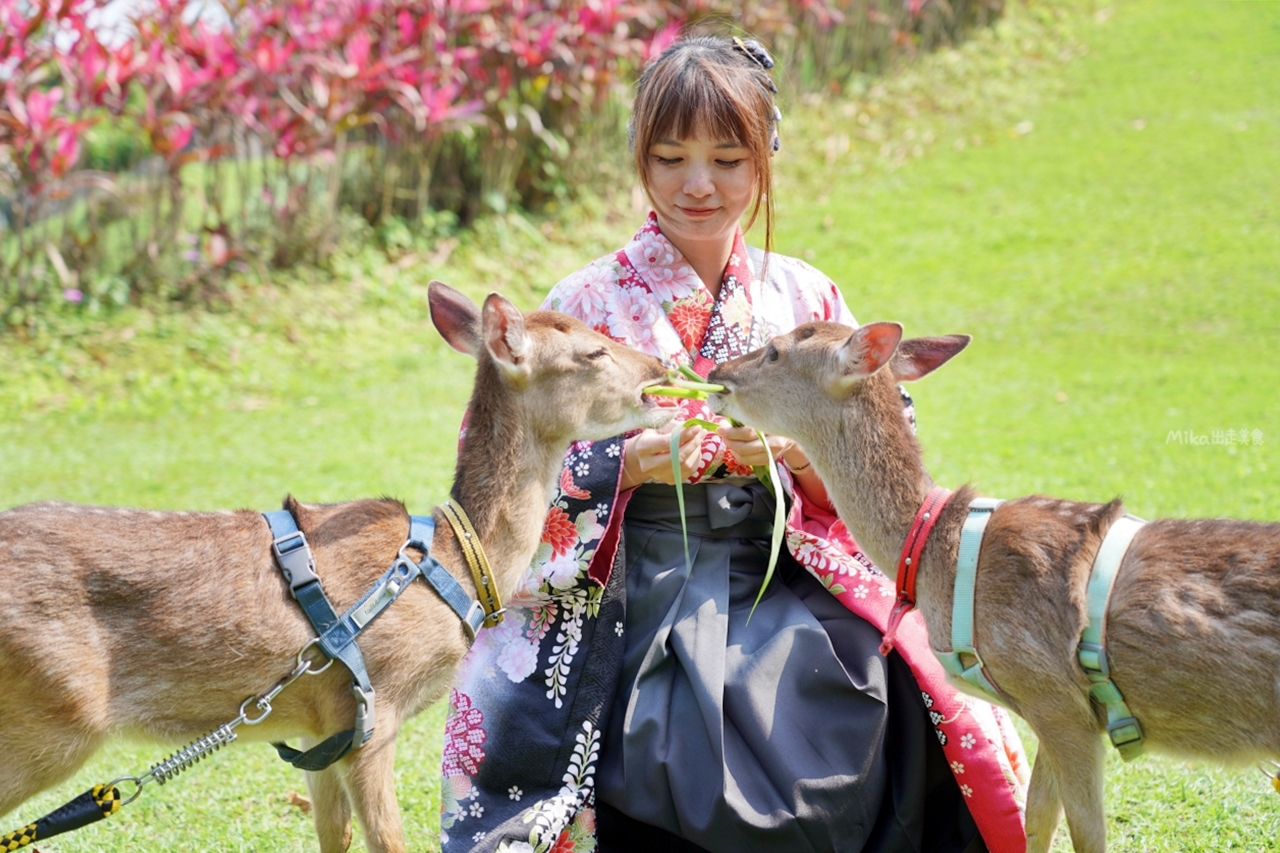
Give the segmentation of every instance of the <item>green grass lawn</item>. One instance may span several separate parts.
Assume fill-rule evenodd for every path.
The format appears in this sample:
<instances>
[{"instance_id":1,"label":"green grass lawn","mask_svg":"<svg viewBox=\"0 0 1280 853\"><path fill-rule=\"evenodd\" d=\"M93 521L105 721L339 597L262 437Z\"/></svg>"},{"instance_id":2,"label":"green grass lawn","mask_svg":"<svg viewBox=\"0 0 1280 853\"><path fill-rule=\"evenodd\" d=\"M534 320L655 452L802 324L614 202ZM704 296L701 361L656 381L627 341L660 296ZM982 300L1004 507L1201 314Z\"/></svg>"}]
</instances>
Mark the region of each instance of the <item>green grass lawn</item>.
<instances>
[{"instance_id":1,"label":"green grass lawn","mask_svg":"<svg viewBox=\"0 0 1280 853\"><path fill-rule=\"evenodd\" d=\"M994 34L859 89L850 102L793 106L787 113L779 168L777 249L809 259L838 281L859 320L902 320L909 334L971 332L976 341L961 357L915 389L924 444L936 478L949 487L970 480L986 494L1010 498L1033 491L1095 501L1121 495L1138 515L1222 515L1280 521L1280 13L1280 3L1126 0L1107 7L1060 0L1012 10ZM51 498L160 508L275 507L287 491L309 502L389 494L421 512L444 497L451 474L456 428L470 383L470 361L446 348L425 318L424 285L433 274L475 295L500 288L528 307L559 277L629 235L638 215L621 205L539 231L515 217L488 223L449 255L424 251L391 264L371 251L338 261L342 289L298 279L265 297L242 297L230 309L191 319L137 312L23 345L0 339L0 507ZM119 817L39 846L46 851L221 850L314 850L309 818L288 802L304 783L265 747L236 744L164 788L152 787ZM1280 850L1280 801L1253 768L1224 771L1156 756L1125 766L1112 756L1107 791L1109 835L1115 851ZM438 705L406 726L398 753L399 794L412 850L436 850L438 734L444 712ZM167 753L156 745L110 747L72 780L7 817L14 828L98 781L143 770Z\"/></svg>"}]
</instances>

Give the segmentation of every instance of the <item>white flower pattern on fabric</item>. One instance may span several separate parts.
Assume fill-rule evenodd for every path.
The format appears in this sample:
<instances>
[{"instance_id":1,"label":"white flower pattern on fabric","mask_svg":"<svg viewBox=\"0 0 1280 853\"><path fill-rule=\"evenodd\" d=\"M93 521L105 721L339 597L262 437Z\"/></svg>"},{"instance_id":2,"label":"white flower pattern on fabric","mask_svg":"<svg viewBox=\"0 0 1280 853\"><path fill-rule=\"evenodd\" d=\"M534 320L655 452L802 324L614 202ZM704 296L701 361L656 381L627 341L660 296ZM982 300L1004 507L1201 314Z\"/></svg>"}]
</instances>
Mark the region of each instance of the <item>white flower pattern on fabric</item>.
<instances>
[{"instance_id":1,"label":"white flower pattern on fabric","mask_svg":"<svg viewBox=\"0 0 1280 853\"><path fill-rule=\"evenodd\" d=\"M744 328L749 328L752 320L752 305L745 293L740 291L733 294L722 303L722 315L726 323L732 326L740 326Z\"/></svg>"},{"instance_id":2,"label":"white flower pattern on fabric","mask_svg":"<svg viewBox=\"0 0 1280 853\"><path fill-rule=\"evenodd\" d=\"M503 841L497 849L499 853L535 853L534 847L528 841Z\"/></svg>"},{"instance_id":3,"label":"white flower pattern on fabric","mask_svg":"<svg viewBox=\"0 0 1280 853\"><path fill-rule=\"evenodd\" d=\"M580 568L579 561L573 552L550 558L542 566L542 579L556 590L566 590L571 588L576 584Z\"/></svg>"},{"instance_id":4,"label":"white flower pattern on fabric","mask_svg":"<svg viewBox=\"0 0 1280 853\"><path fill-rule=\"evenodd\" d=\"M516 638L503 645L497 657L497 665L511 682L520 683L536 670L537 664L538 645L523 638Z\"/></svg>"}]
</instances>

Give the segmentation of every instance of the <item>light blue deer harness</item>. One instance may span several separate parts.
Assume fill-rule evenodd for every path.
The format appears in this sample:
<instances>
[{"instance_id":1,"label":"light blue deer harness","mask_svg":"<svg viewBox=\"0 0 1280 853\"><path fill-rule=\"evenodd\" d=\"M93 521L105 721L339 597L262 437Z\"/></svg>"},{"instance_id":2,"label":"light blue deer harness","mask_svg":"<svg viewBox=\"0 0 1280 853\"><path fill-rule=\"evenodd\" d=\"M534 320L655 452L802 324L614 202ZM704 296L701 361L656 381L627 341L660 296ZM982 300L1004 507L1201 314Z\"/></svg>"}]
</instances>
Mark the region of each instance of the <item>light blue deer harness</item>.
<instances>
[{"instance_id":1,"label":"light blue deer harness","mask_svg":"<svg viewBox=\"0 0 1280 853\"><path fill-rule=\"evenodd\" d=\"M1132 760L1143 753L1143 736L1140 724L1133 716L1113 680L1105 648L1106 614L1118 569L1135 535L1145 523L1131 516L1125 516L1112 523L1093 562L1087 588L1087 622L1078 645L1077 660L1090 679L1090 697L1106 709L1108 736L1124 760ZM953 603L951 652L934 652L945 670L952 676L962 680L989 696L994 702L1008 703L991 677L976 646L974 635L974 605L977 567L986 525L994 511L1004 501L988 498L972 499L962 530L958 551ZM962 657L971 658L974 662L966 667Z\"/></svg>"}]
</instances>

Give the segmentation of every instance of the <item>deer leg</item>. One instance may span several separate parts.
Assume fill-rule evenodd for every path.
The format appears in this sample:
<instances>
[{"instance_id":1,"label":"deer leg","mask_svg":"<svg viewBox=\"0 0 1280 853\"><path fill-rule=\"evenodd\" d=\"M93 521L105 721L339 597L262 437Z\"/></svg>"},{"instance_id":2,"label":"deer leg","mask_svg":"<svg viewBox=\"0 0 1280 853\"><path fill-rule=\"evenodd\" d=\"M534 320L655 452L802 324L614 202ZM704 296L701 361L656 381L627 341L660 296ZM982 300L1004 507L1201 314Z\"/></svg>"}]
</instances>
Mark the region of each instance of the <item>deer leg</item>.
<instances>
[{"instance_id":1,"label":"deer leg","mask_svg":"<svg viewBox=\"0 0 1280 853\"><path fill-rule=\"evenodd\" d=\"M379 727L386 726L387 736L380 737L376 734L368 744L352 753L344 762L346 788L361 826L369 853L401 853L405 850L401 819L394 787L395 731L389 720L380 720Z\"/></svg>"},{"instance_id":2,"label":"deer leg","mask_svg":"<svg viewBox=\"0 0 1280 853\"><path fill-rule=\"evenodd\" d=\"M1049 853L1063 811L1056 780L1049 760L1042 754L1035 761L1028 790L1026 819L1027 853Z\"/></svg>"},{"instance_id":3,"label":"deer leg","mask_svg":"<svg viewBox=\"0 0 1280 853\"><path fill-rule=\"evenodd\" d=\"M6 814L37 793L69 778L96 752L103 739L100 734L75 725L69 721L54 719L51 726L38 715L25 709L17 714L4 713L5 726L0 727L0 754L4 769L0 774L0 815Z\"/></svg>"},{"instance_id":4,"label":"deer leg","mask_svg":"<svg viewBox=\"0 0 1280 853\"><path fill-rule=\"evenodd\" d=\"M322 853L345 853L348 849L352 838L351 817L351 806L337 768L331 767L321 771L308 771L305 775L312 802L313 818Z\"/></svg>"},{"instance_id":5,"label":"deer leg","mask_svg":"<svg viewBox=\"0 0 1280 853\"><path fill-rule=\"evenodd\" d=\"M1064 725L1035 729L1040 741L1033 784L1039 775L1039 765L1048 758L1048 770L1054 778L1064 810L1074 850L1078 853L1104 853L1106 844L1106 830L1102 792L1104 747L1091 720L1089 725Z\"/></svg>"}]
</instances>

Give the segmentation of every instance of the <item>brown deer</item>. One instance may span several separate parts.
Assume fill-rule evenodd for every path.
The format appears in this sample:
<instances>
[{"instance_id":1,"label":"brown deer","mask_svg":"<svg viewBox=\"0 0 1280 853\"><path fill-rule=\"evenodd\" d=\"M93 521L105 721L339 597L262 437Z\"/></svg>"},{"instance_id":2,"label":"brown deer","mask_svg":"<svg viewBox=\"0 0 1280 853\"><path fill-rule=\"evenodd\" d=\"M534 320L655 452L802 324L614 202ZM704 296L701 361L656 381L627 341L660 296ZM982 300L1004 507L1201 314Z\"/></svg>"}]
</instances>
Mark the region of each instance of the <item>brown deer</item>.
<instances>
[{"instance_id":1,"label":"brown deer","mask_svg":"<svg viewBox=\"0 0 1280 853\"><path fill-rule=\"evenodd\" d=\"M178 744L200 736L233 718L243 699L261 694L290 672L298 652L315 634L273 561L269 529L258 511L187 513L38 503L0 512L0 757L0 814L6 814L32 795L71 776L108 737L125 736ZM502 296L491 293L480 310L464 295L433 281L428 295L434 324L452 347L479 360L467 435L459 451L452 498L470 513L504 601L513 593L537 546L565 450L573 439L603 439L633 428L658 426L669 417L643 390L668 375L658 360L620 345L566 315L541 310L524 315ZM395 742L402 721L442 696L470 643L458 617L426 583L414 583L358 639L376 695L378 720L371 740L325 770L307 774L321 851L346 851L351 839L350 812L357 814L370 852L405 850L392 776ZM332 505L309 505L285 501L309 541L323 587L340 614L384 573L406 540L410 522L403 506L395 500L364 500ZM356 711L349 674L340 664L317 676L301 678L280 694L261 725L236 730L244 739L278 741L298 736L311 743L350 727ZM438 511L431 551L473 598L476 589L452 532Z\"/></svg>"},{"instance_id":2,"label":"brown deer","mask_svg":"<svg viewBox=\"0 0 1280 853\"><path fill-rule=\"evenodd\" d=\"M1185 520L1165 519L1141 527L1120 565L1107 613L1106 645L1115 682L1152 747L1227 764L1280 754L1280 524L1219 519ZM1076 659L1086 619L1086 586L1091 566L1107 529L1124 514L1119 500L1095 505L1032 495L1003 503L990 516L977 563L973 642L1009 708L1026 719L1040 741L1025 813L1029 851L1048 851L1064 807L1073 845L1078 853L1100 853L1106 848L1102 781L1104 713L1089 699L1090 681ZM903 416L897 383L923 378L965 347L968 335L902 340L898 323L873 323L855 330L835 323L810 323L714 370L709 379L726 387L711 403L720 413L800 442L824 480L840 516L874 563L892 576L917 511L934 487L913 431ZM973 491L965 486L941 510L917 566L916 595L935 653L946 654L950 644L958 543Z\"/></svg>"}]
</instances>

